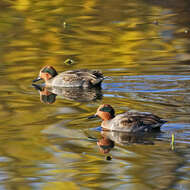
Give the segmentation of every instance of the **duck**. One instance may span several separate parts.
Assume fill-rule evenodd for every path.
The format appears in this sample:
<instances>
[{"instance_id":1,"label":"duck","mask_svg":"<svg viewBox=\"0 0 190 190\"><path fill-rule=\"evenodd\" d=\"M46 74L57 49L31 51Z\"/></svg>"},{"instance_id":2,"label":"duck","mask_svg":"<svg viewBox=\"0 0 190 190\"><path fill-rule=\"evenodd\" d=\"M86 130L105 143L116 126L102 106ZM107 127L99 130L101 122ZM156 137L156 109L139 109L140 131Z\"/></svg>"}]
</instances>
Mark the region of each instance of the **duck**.
<instances>
[{"instance_id":1,"label":"duck","mask_svg":"<svg viewBox=\"0 0 190 190\"><path fill-rule=\"evenodd\" d=\"M104 129L112 131L116 131L132 133L141 132L148 132L159 131L161 126L165 123L168 122L161 118L151 113L143 112L139 112L129 111L115 116L115 112L112 106L108 104L103 104L98 107L96 114L92 115L93 116L88 117L89 119L93 118L98 117L102 119L101 127Z\"/></svg>"},{"instance_id":2,"label":"duck","mask_svg":"<svg viewBox=\"0 0 190 190\"><path fill-rule=\"evenodd\" d=\"M96 87L101 87L101 84L102 82L105 78L102 73L101 71L97 70L80 69L76 70L70 70L63 72L59 74L57 72L54 68L55 67L49 66L47 65L40 70L39 75L36 79L33 80L33 82L36 82L43 79L46 87L81 87L85 88Z\"/></svg>"}]
</instances>

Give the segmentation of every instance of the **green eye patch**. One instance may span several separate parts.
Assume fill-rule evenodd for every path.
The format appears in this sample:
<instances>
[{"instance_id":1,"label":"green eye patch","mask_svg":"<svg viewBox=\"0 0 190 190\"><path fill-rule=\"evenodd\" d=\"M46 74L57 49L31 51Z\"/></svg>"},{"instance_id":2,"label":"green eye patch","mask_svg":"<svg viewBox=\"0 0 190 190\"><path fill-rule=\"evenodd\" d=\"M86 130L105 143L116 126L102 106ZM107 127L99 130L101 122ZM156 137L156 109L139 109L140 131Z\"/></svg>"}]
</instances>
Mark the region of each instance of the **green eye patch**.
<instances>
[{"instance_id":1,"label":"green eye patch","mask_svg":"<svg viewBox=\"0 0 190 190\"><path fill-rule=\"evenodd\" d=\"M53 77L57 75L57 73L54 69L46 67L40 72L45 73L49 73L52 77L53 75Z\"/></svg>"},{"instance_id":2,"label":"green eye patch","mask_svg":"<svg viewBox=\"0 0 190 190\"><path fill-rule=\"evenodd\" d=\"M115 112L113 108L111 107L107 107L109 106L105 107L102 107L99 111L107 112L111 114L113 117L115 114Z\"/></svg>"},{"instance_id":3,"label":"green eye patch","mask_svg":"<svg viewBox=\"0 0 190 190\"><path fill-rule=\"evenodd\" d=\"M110 107L104 107L100 109L100 111L107 112L111 112L113 109Z\"/></svg>"}]
</instances>

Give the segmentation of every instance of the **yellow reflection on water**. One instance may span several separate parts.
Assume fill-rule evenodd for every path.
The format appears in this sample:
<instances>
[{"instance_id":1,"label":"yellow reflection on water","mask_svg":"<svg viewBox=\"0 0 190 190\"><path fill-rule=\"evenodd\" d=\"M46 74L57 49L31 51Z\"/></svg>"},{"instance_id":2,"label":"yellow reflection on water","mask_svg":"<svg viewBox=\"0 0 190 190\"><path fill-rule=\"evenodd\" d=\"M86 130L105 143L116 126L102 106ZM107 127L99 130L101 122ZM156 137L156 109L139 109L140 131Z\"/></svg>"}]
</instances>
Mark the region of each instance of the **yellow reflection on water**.
<instances>
[{"instance_id":1,"label":"yellow reflection on water","mask_svg":"<svg viewBox=\"0 0 190 190\"><path fill-rule=\"evenodd\" d=\"M188 109L183 105L188 102L187 92L188 80L180 82L178 76L174 82L149 81L145 78L138 79L137 75L161 75L165 74L178 75L179 71L188 71L187 64L179 64L177 58L185 56L188 61L188 40L185 34L181 35L183 31L175 20L179 20L178 14L172 13L173 9L157 4L140 1L97 1L93 0L77 1L72 0L68 1L62 0L51 1L47 0L36 1L28 0L19 0L13 1L5 0L0 3L0 42L0 57L1 61L0 70L1 87L0 110L0 119L1 123L0 130L0 165L4 179L0 179L7 189L14 187L21 189L82 189L100 188L105 189L139 189L166 189L178 179L178 166L184 164L183 152L170 152L169 142L161 137L162 141L155 141L156 146L132 145L126 148L118 144L111 152L114 159L109 163L99 151L96 142L91 142L84 134L84 130L91 129L100 125L100 120L88 122L87 117L96 111L99 104L104 103L109 103L120 113L128 109L135 109L139 111L150 111L166 118L170 116L176 119L180 112L182 119L188 121ZM103 99L84 102L69 100L60 95L56 97L56 103L49 105L40 103L39 93L32 88L31 84L33 79L37 77L41 67L48 64L55 67L58 72L73 69L85 68L102 70L105 75L113 77L104 81L103 86ZM176 82L177 84L171 88L179 89L174 92L169 91L165 94L160 92L157 94L151 91L152 85L157 90L168 90ZM68 58L74 60L73 65L67 65L63 62ZM142 92L148 84L150 88L148 92ZM134 76L133 82L129 81L128 76ZM134 91L129 93L127 87ZM48 129L52 127L51 131L47 134Z\"/></svg>"},{"instance_id":2,"label":"yellow reflection on water","mask_svg":"<svg viewBox=\"0 0 190 190\"><path fill-rule=\"evenodd\" d=\"M42 186L42 189L47 190L52 190L56 188L57 189L61 189L65 190L70 189L75 190L79 190L80 188L72 182L51 182L47 183L43 188Z\"/></svg>"}]
</instances>

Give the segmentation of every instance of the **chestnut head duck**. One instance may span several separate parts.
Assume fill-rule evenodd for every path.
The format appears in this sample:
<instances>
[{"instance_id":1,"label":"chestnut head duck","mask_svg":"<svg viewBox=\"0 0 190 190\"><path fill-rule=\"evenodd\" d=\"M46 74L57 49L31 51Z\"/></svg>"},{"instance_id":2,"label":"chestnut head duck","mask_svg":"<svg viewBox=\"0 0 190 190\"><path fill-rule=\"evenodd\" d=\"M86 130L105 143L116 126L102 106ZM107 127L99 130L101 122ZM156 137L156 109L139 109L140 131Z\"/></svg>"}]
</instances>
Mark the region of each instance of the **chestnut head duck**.
<instances>
[{"instance_id":1,"label":"chestnut head duck","mask_svg":"<svg viewBox=\"0 0 190 190\"><path fill-rule=\"evenodd\" d=\"M112 131L131 132L149 132L157 130L160 130L160 128L166 121L155 115L150 113L140 112L133 112L131 111L120 114L115 116L115 112L111 105L106 104L100 105L97 110L96 114L88 118L100 117L103 120L101 125L103 129L107 129Z\"/></svg>"},{"instance_id":2,"label":"chestnut head duck","mask_svg":"<svg viewBox=\"0 0 190 190\"><path fill-rule=\"evenodd\" d=\"M83 69L75 70L71 70L63 72L59 74L57 72L52 66L44 66L40 71L38 78L32 81L35 82L43 79L45 82L45 86L48 87L81 87L85 88L96 87L100 87L102 82L104 79L105 78L101 72L102 71L94 70Z\"/></svg>"}]
</instances>

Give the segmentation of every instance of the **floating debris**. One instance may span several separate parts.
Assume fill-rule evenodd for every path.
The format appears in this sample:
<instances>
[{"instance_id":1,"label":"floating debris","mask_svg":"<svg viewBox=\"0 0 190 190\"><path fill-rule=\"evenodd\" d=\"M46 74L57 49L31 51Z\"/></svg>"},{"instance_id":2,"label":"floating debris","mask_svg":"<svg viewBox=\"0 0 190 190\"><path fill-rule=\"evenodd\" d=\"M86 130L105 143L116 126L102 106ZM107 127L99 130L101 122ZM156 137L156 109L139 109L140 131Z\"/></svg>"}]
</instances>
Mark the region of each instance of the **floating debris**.
<instances>
[{"instance_id":1,"label":"floating debris","mask_svg":"<svg viewBox=\"0 0 190 190\"><path fill-rule=\"evenodd\" d=\"M189 33L189 30L186 29L184 32L185 34Z\"/></svg>"},{"instance_id":2,"label":"floating debris","mask_svg":"<svg viewBox=\"0 0 190 190\"><path fill-rule=\"evenodd\" d=\"M69 65L75 64L74 63L74 61L70 59L66 59L64 62L64 64Z\"/></svg>"},{"instance_id":3,"label":"floating debris","mask_svg":"<svg viewBox=\"0 0 190 190\"><path fill-rule=\"evenodd\" d=\"M175 148L175 137L174 133L172 133L171 140L171 149L174 150Z\"/></svg>"},{"instance_id":4,"label":"floating debris","mask_svg":"<svg viewBox=\"0 0 190 190\"><path fill-rule=\"evenodd\" d=\"M67 24L64 20L63 24L63 28L66 28Z\"/></svg>"},{"instance_id":5,"label":"floating debris","mask_svg":"<svg viewBox=\"0 0 190 190\"><path fill-rule=\"evenodd\" d=\"M110 156L106 156L106 160L110 161L111 159L112 161L112 157Z\"/></svg>"}]
</instances>

